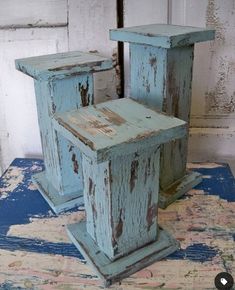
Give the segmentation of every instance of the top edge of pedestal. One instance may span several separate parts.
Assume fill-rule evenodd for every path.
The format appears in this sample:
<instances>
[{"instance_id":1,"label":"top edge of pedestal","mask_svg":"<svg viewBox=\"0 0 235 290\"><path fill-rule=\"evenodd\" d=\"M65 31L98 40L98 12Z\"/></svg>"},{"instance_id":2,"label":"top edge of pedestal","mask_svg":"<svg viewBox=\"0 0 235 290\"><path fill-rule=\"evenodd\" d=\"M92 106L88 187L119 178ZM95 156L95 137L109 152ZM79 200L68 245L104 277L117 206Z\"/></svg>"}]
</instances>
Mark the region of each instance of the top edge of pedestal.
<instances>
[{"instance_id":1,"label":"top edge of pedestal","mask_svg":"<svg viewBox=\"0 0 235 290\"><path fill-rule=\"evenodd\" d=\"M65 78L69 76L106 70L113 68L112 60L99 55L94 53L89 53L77 51L69 52L51 54L38 56L20 59L15 60L16 69L38 80L46 80L52 78Z\"/></svg>"},{"instance_id":2,"label":"top edge of pedestal","mask_svg":"<svg viewBox=\"0 0 235 290\"><path fill-rule=\"evenodd\" d=\"M130 98L124 98L110 101L72 111L55 114L54 125L56 130L81 150L86 155L99 163L108 160L113 156L122 155L126 155L143 150L150 150L173 139L181 138L186 135L187 130L187 126L186 122L172 116L168 116L159 112L153 110Z\"/></svg>"},{"instance_id":3,"label":"top edge of pedestal","mask_svg":"<svg viewBox=\"0 0 235 290\"><path fill-rule=\"evenodd\" d=\"M149 24L151 25L146 25L113 29L110 30L110 39L113 40L126 42L143 44L150 45L158 47L167 48L172 48L177 47L188 46L198 42L213 40L215 37L215 30L210 28L202 28L198 27L184 26L164 24Z\"/></svg>"}]
</instances>

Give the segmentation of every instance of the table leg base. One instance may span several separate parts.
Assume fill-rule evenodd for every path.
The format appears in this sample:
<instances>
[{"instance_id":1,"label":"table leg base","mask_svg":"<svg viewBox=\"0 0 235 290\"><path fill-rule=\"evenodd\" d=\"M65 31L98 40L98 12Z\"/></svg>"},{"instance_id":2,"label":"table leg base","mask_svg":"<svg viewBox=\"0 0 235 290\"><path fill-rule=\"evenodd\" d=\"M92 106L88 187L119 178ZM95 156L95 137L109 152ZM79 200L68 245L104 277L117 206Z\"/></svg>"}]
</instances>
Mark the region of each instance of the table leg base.
<instances>
[{"instance_id":1,"label":"table leg base","mask_svg":"<svg viewBox=\"0 0 235 290\"><path fill-rule=\"evenodd\" d=\"M172 203L182 196L191 189L202 181L202 176L199 172L188 171L184 177L178 181L173 184L165 190L160 190L159 197L159 202L158 204L160 208L164 209L170 205Z\"/></svg>"},{"instance_id":2,"label":"table leg base","mask_svg":"<svg viewBox=\"0 0 235 290\"><path fill-rule=\"evenodd\" d=\"M48 180L46 176L45 171L33 175L32 179L33 181L36 185L39 191L43 197L47 202L53 211L57 214L71 209L80 205L84 204L83 197L83 191L78 192L70 194L60 195L58 192L51 184Z\"/></svg>"},{"instance_id":3,"label":"table leg base","mask_svg":"<svg viewBox=\"0 0 235 290\"><path fill-rule=\"evenodd\" d=\"M81 221L81 222L67 226L67 231L71 240L88 262L92 265L94 270L103 281L106 288L113 283L121 280L142 269L158 260L162 259L179 249L179 242L174 239L170 234L160 228L157 240L125 256L119 258L113 261L108 258L99 248L95 242L87 232L85 221Z\"/></svg>"}]
</instances>

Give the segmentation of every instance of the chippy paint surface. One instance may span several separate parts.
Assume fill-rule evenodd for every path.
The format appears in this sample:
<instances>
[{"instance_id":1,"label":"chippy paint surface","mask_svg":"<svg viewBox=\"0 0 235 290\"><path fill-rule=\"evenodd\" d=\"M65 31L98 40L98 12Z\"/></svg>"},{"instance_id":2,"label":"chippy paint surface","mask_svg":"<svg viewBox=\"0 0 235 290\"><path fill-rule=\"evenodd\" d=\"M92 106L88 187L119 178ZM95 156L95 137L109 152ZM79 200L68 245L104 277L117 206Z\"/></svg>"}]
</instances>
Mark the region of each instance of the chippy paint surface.
<instances>
[{"instance_id":1,"label":"chippy paint surface","mask_svg":"<svg viewBox=\"0 0 235 290\"><path fill-rule=\"evenodd\" d=\"M189 46L170 49L169 50L148 45L130 44L131 79L131 96L136 99L143 102L148 105L188 122L191 102L192 64L193 66L193 46ZM171 184L180 179L185 175L186 168L187 148L187 136L185 138L171 142L162 146L161 163L160 186L163 190L168 188Z\"/></svg>"},{"instance_id":2,"label":"chippy paint surface","mask_svg":"<svg viewBox=\"0 0 235 290\"><path fill-rule=\"evenodd\" d=\"M83 161L84 185L84 197L87 220L87 231L97 243L99 248L112 260L116 259L157 239L157 208L158 196L159 166L159 149L149 149L130 154L127 156L119 156L108 161L98 164L92 163L89 159L84 156Z\"/></svg>"},{"instance_id":3,"label":"chippy paint surface","mask_svg":"<svg viewBox=\"0 0 235 290\"><path fill-rule=\"evenodd\" d=\"M178 246L173 237L169 235L160 234L157 228L158 196L160 145L173 139L180 138L186 134L186 122L157 112L131 99L124 98L77 110L55 115L55 129L82 151L82 161L84 184L84 197L87 220L87 225L79 223L68 229L68 234L73 242L95 268L107 286L115 281L119 281L123 278L152 263L167 256L176 250ZM104 269L116 267L115 273L111 274ZM106 259L106 263L100 263L100 259ZM157 244L159 238L159 247L155 248ZM97 245L94 249L94 240Z\"/></svg>"},{"instance_id":4,"label":"chippy paint surface","mask_svg":"<svg viewBox=\"0 0 235 290\"><path fill-rule=\"evenodd\" d=\"M158 239L134 251L115 260L109 259L106 254L103 253L91 237L86 230L86 223L84 221L77 223L67 226L68 235L78 249L84 256L87 261L94 269L97 274L102 280L105 287L108 287L114 283L119 282L140 270L152 264L157 261L161 260L173 253L179 249L179 242L174 239L168 232L159 228L158 233Z\"/></svg>"},{"instance_id":5,"label":"chippy paint surface","mask_svg":"<svg viewBox=\"0 0 235 290\"><path fill-rule=\"evenodd\" d=\"M157 47L167 48L171 48L179 46L186 46L198 42L206 41L214 39L215 35L215 29L193 27L187 26L183 26L164 24L151 24L149 25L145 25L118 29L114 29L110 30L110 39L120 41L135 43L151 45Z\"/></svg>"},{"instance_id":6,"label":"chippy paint surface","mask_svg":"<svg viewBox=\"0 0 235 290\"><path fill-rule=\"evenodd\" d=\"M66 234L64 224L77 222L84 218L84 211L64 213L58 217L54 215L39 193L32 184L30 179L33 174L42 170L43 164L41 160L23 159L16 159L0 181L1 196L6 197L0 201L0 289L26 289L59 290L71 289L75 290L86 289L102 289L100 281L90 268L85 265L84 261L75 247L69 241ZM204 178L202 183L192 190L182 199L171 205L165 210L159 210L159 223L181 242L181 249L163 261L155 263L122 281L121 285L114 285L109 288L118 290L147 289L154 289L158 287L162 289L210 289L214 287L214 277L221 271L235 272L234 246L235 234L235 181L227 164L207 163L195 163L188 165L191 169L201 173Z\"/></svg>"},{"instance_id":7,"label":"chippy paint surface","mask_svg":"<svg viewBox=\"0 0 235 290\"><path fill-rule=\"evenodd\" d=\"M63 79L72 75L77 75L79 74L93 72L106 70L112 68L112 60L101 56L96 54L82 52L76 51L71 52L52 54L16 60L16 68L26 74L38 80L47 80L53 78Z\"/></svg>"},{"instance_id":8,"label":"chippy paint surface","mask_svg":"<svg viewBox=\"0 0 235 290\"><path fill-rule=\"evenodd\" d=\"M93 77L93 72L108 69L112 67L111 60L105 58L97 55L79 52L70 52L66 53L62 53L16 60L16 68L26 74L35 78L35 89L42 146L45 164L46 175L48 187L42 189L45 193L51 184L60 195L76 194L82 196L83 184L81 166L81 155L79 150L54 130L51 118L57 112L62 112L93 104L94 100Z\"/></svg>"},{"instance_id":9,"label":"chippy paint surface","mask_svg":"<svg viewBox=\"0 0 235 290\"><path fill-rule=\"evenodd\" d=\"M184 26L180 26L160 24L153 24L134 27L111 30L111 39L116 40L130 42L130 73L131 77L130 92L131 97L141 101L168 114L173 115L188 122L190 113L191 103L192 70L193 62L194 43L214 39L215 31L212 29L207 29ZM163 191L171 188L173 196L176 193L174 183L184 179L186 171L187 152L188 142L188 133L187 136L179 140L170 142L162 147L161 160L161 165L160 186ZM181 193L186 192L188 188L186 187ZM187 178L183 181L187 182ZM196 181L200 182L200 178Z\"/></svg>"},{"instance_id":10,"label":"chippy paint surface","mask_svg":"<svg viewBox=\"0 0 235 290\"><path fill-rule=\"evenodd\" d=\"M167 116L158 112L152 110L131 99L126 98L122 99L110 101L78 110L55 115L54 127L84 153L93 159L98 159L98 162L109 160L113 156L133 153L137 150L141 150L167 142L170 140L183 137L186 133L186 123L176 118Z\"/></svg>"}]
</instances>

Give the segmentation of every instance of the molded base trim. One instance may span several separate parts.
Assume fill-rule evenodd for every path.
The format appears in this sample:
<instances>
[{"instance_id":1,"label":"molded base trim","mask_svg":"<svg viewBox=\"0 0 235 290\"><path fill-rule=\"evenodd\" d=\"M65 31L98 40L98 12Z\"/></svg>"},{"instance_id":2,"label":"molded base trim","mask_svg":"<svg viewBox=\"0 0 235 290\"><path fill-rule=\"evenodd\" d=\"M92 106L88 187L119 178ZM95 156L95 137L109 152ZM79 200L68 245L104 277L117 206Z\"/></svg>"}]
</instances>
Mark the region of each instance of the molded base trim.
<instances>
[{"instance_id":1,"label":"molded base trim","mask_svg":"<svg viewBox=\"0 0 235 290\"><path fill-rule=\"evenodd\" d=\"M69 236L71 240L77 248L91 265L100 278L103 280L105 287L109 286L113 283L119 281L144 268L158 260L162 259L179 249L179 242L175 240L172 236L165 231L159 228L159 235L157 240L129 254L114 261L111 261L99 248L95 242L87 232L86 229L86 222L84 221L78 222L80 223L72 224L67 226L67 231Z\"/></svg>"},{"instance_id":2,"label":"molded base trim","mask_svg":"<svg viewBox=\"0 0 235 290\"><path fill-rule=\"evenodd\" d=\"M78 192L76 193L61 195L58 192L51 184L47 179L45 172L46 171L44 171L33 175L32 179L35 184L43 197L47 202L52 209L56 214L69 210L73 208L84 204L83 197L83 191Z\"/></svg>"},{"instance_id":3,"label":"molded base trim","mask_svg":"<svg viewBox=\"0 0 235 290\"><path fill-rule=\"evenodd\" d=\"M188 171L184 177L181 180L174 183L164 191L161 190L159 194L159 200L158 204L160 208L164 209L183 195L195 186L199 184L202 180L202 176L200 173L196 172Z\"/></svg>"}]
</instances>

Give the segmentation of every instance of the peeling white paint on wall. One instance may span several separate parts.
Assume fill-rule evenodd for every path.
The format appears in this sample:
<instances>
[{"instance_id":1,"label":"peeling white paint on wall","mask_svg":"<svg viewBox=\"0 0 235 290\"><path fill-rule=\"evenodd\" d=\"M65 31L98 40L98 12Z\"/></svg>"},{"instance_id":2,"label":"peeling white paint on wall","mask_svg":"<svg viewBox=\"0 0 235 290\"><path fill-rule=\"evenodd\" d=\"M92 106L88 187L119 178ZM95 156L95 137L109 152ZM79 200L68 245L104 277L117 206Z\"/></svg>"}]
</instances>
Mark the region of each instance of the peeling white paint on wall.
<instances>
[{"instance_id":1,"label":"peeling white paint on wall","mask_svg":"<svg viewBox=\"0 0 235 290\"><path fill-rule=\"evenodd\" d=\"M172 20L173 24L187 25L203 27L211 27L216 29L216 37L215 41L196 44L193 77L191 119L191 133L189 143L189 154L190 160L220 160L228 158L235 159L234 135L235 121L235 40L235 0L172 0L173 4L172 8L173 14Z\"/></svg>"}]
</instances>

